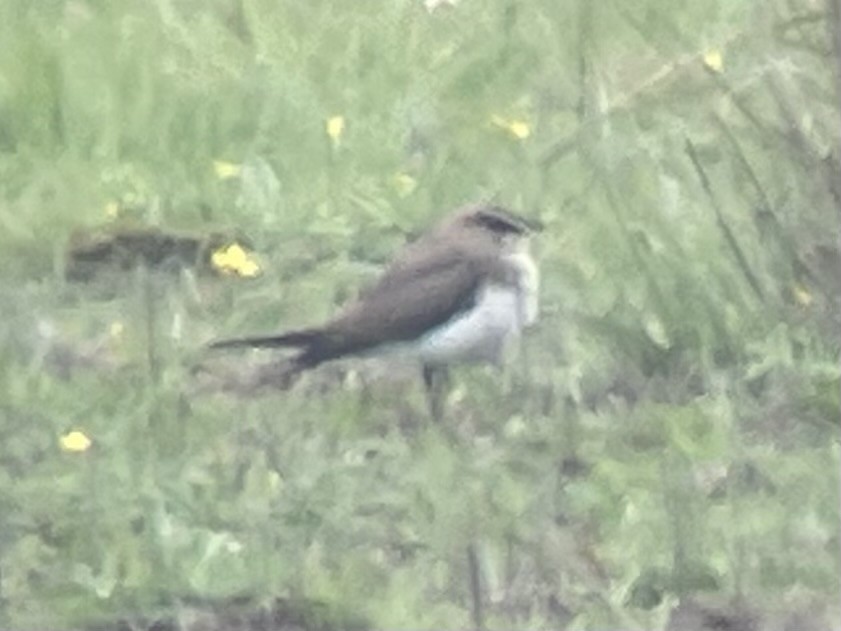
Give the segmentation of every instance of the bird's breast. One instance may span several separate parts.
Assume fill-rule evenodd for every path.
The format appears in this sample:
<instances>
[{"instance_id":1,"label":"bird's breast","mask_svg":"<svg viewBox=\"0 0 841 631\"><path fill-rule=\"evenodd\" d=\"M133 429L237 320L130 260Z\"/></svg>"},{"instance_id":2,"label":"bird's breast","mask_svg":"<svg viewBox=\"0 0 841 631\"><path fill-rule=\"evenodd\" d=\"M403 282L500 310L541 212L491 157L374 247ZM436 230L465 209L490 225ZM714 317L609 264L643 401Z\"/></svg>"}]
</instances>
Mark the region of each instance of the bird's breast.
<instances>
[{"instance_id":1,"label":"bird's breast","mask_svg":"<svg viewBox=\"0 0 841 631\"><path fill-rule=\"evenodd\" d=\"M524 325L523 313L528 310L523 293L517 286L508 284L488 284L479 289L473 305L421 337L417 342L417 354L419 359L425 363L486 362L498 362L508 341L516 335Z\"/></svg>"}]
</instances>

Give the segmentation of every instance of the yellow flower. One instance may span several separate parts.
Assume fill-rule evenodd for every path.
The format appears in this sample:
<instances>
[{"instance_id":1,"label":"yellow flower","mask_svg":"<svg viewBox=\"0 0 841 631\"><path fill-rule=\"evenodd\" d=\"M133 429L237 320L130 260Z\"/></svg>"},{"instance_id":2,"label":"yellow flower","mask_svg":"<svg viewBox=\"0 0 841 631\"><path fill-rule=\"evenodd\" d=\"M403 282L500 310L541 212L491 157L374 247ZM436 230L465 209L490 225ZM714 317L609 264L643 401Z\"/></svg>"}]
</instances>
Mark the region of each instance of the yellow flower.
<instances>
[{"instance_id":1,"label":"yellow flower","mask_svg":"<svg viewBox=\"0 0 841 631\"><path fill-rule=\"evenodd\" d=\"M814 302L814 298L807 288L799 284L792 287L792 293L795 300L800 307L807 308Z\"/></svg>"},{"instance_id":2,"label":"yellow flower","mask_svg":"<svg viewBox=\"0 0 841 631\"><path fill-rule=\"evenodd\" d=\"M69 452L83 452L88 450L92 443L91 439L82 432L77 430L74 430L60 437L60 445L63 450Z\"/></svg>"},{"instance_id":3,"label":"yellow flower","mask_svg":"<svg viewBox=\"0 0 841 631\"><path fill-rule=\"evenodd\" d=\"M401 197L407 197L413 193L417 186L417 179L406 173L397 173L393 179L393 184L397 194Z\"/></svg>"},{"instance_id":4,"label":"yellow flower","mask_svg":"<svg viewBox=\"0 0 841 631\"><path fill-rule=\"evenodd\" d=\"M120 207L118 202L112 200L107 203L105 207L105 214L108 218L113 219L117 218L119 214Z\"/></svg>"},{"instance_id":5,"label":"yellow flower","mask_svg":"<svg viewBox=\"0 0 841 631\"><path fill-rule=\"evenodd\" d=\"M268 481L269 487L272 491L276 491L282 488L284 481L280 474L273 470L268 472Z\"/></svg>"},{"instance_id":6,"label":"yellow flower","mask_svg":"<svg viewBox=\"0 0 841 631\"><path fill-rule=\"evenodd\" d=\"M511 121L508 128L511 134L517 138L523 140L529 137L531 133L530 127L527 122L522 121L518 121L514 120L516 121Z\"/></svg>"},{"instance_id":7,"label":"yellow flower","mask_svg":"<svg viewBox=\"0 0 841 631\"><path fill-rule=\"evenodd\" d=\"M110 324L109 329L109 334L113 339L117 339L121 338L124 332L125 328L123 323L119 321L115 321Z\"/></svg>"},{"instance_id":8,"label":"yellow flower","mask_svg":"<svg viewBox=\"0 0 841 631\"><path fill-rule=\"evenodd\" d=\"M260 273L260 267L256 260L249 255L239 244L235 243L228 246L220 248L212 253L211 262L214 268L224 273L232 274L244 277L254 277Z\"/></svg>"},{"instance_id":9,"label":"yellow flower","mask_svg":"<svg viewBox=\"0 0 841 631\"><path fill-rule=\"evenodd\" d=\"M531 127L528 122L523 120L511 119L513 120L506 119L498 115L493 115L491 119L492 123L503 129L519 140L524 140L531 135Z\"/></svg>"},{"instance_id":10,"label":"yellow flower","mask_svg":"<svg viewBox=\"0 0 841 631\"><path fill-rule=\"evenodd\" d=\"M231 179L237 177L241 174L242 169L241 165L238 164L220 160L215 160L213 163L213 168L218 179L223 180Z\"/></svg>"},{"instance_id":11,"label":"yellow flower","mask_svg":"<svg viewBox=\"0 0 841 631\"><path fill-rule=\"evenodd\" d=\"M326 133L336 146L339 142L344 131L345 125L345 120L343 116L338 115L327 118L326 125Z\"/></svg>"},{"instance_id":12,"label":"yellow flower","mask_svg":"<svg viewBox=\"0 0 841 631\"><path fill-rule=\"evenodd\" d=\"M428 12L430 13L443 6L449 6L454 7L457 0L424 0L424 5Z\"/></svg>"},{"instance_id":13,"label":"yellow flower","mask_svg":"<svg viewBox=\"0 0 841 631\"><path fill-rule=\"evenodd\" d=\"M720 50L712 49L705 52L703 56L703 63L709 68L717 72L721 72L723 68L723 56Z\"/></svg>"}]
</instances>

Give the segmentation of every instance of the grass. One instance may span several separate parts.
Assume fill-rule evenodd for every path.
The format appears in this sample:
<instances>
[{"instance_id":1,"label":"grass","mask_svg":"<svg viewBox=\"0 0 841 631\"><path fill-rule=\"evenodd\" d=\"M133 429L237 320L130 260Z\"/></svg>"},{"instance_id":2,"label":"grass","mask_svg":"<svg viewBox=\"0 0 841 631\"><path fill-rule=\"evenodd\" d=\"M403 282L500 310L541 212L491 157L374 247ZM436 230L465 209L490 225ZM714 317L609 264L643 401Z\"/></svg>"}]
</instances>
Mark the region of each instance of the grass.
<instances>
[{"instance_id":1,"label":"grass","mask_svg":"<svg viewBox=\"0 0 841 631\"><path fill-rule=\"evenodd\" d=\"M0 0L0 392L0 627L18 629L75 628L168 618L189 629L191 613L303 602L303 627L462 628L494 628L645 629L709 624L838 626L839 552L839 122L831 14L815 3L727 0L681 7L658 0L636 3L467 1L428 12L420 1L299 3L246 0L59 1L28 3ZM460 370L449 403L449 431L428 423L418 385L321 371L292 392L245 398L195 394L191 368L206 341L223 334L281 329L323 318L375 273L397 246L451 207L490 196L545 221L538 245L544 281L540 322L503 375L480 369ZM194 269L108 271L85 283L66 280L67 251L76 234L141 226L192 235L235 234L248 243L263 271L257 278L220 277ZM59 439L76 429L93 439L86 452L62 451ZM327 121L340 115L344 129L330 137Z\"/></svg>"}]
</instances>

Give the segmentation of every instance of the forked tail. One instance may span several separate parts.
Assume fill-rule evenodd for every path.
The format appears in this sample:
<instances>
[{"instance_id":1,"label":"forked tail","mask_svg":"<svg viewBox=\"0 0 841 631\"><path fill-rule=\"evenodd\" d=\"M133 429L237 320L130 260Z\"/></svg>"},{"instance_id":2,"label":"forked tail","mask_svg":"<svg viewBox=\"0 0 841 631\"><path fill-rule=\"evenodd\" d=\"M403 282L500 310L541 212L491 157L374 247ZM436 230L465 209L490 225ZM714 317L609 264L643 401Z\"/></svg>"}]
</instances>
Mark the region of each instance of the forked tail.
<instances>
[{"instance_id":1,"label":"forked tail","mask_svg":"<svg viewBox=\"0 0 841 631\"><path fill-rule=\"evenodd\" d=\"M236 348L275 348L286 347L301 348L310 346L317 339L318 335L317 331L307 330L302 330L280 334L265 336L259 336L227 339L217 341L210 344L209 348L215 349Z\"/></svg>"}]
</instances>

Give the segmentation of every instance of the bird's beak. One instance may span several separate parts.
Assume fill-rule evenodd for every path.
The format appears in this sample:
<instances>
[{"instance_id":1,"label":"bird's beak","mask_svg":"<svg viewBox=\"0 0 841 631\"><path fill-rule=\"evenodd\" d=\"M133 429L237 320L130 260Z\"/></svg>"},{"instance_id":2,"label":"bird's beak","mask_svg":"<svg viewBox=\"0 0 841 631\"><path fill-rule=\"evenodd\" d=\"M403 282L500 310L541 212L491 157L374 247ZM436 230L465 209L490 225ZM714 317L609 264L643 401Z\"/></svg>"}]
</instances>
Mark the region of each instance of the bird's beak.
<instances>
[{"instance_id":1,"label":"bird's beak","mask_svg":"<svg viewBox=\"0 0 841 631\"><path fill-rule=\"evenodd\" d=\"M536 218L523 218L523 223L529 232L541 232L546 228L543 222Z\"/></svg>"}]
</instances>

